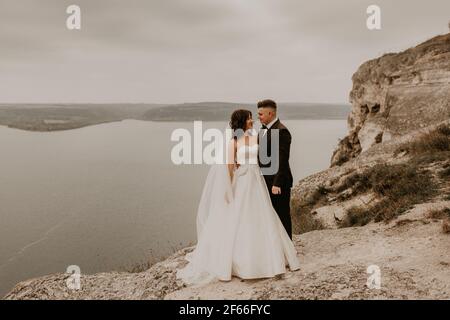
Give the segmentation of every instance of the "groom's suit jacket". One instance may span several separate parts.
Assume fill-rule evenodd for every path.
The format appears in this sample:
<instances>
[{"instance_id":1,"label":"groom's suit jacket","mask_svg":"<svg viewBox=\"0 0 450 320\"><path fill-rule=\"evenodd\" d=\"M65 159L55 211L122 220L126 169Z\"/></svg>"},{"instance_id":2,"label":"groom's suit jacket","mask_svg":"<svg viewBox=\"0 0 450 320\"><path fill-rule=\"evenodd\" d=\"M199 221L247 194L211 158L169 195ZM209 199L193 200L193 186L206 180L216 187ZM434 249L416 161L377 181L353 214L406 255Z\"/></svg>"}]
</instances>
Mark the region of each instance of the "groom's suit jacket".
<instances>
[{"instance_id":1,"label":"groom's suit jacket","mask_svg":"<svg viewBox=\"0 0 450 320\"><path fill-rule=\"evenodd\" d=\"M272 161L278 161L278 171L274 174L264 174L264 178L268 187L276 186L282 188L291 188L293 184L293 179L289 163L290 149L291 141L292 139L289 131L278 119L267 131L266 135L263 135L264 128L258 135L258 138L260 146L260 152L266 152L268 156L272 158ZM277 153L275 149L272 156L271 143L271 139L273 135L272 129L278 129L279 135L279 146ZM261 163L259 155L258 157L258 161L261 168L268 167L272 164L271 163L265 164Z\"/></svg>"}]
</instances>

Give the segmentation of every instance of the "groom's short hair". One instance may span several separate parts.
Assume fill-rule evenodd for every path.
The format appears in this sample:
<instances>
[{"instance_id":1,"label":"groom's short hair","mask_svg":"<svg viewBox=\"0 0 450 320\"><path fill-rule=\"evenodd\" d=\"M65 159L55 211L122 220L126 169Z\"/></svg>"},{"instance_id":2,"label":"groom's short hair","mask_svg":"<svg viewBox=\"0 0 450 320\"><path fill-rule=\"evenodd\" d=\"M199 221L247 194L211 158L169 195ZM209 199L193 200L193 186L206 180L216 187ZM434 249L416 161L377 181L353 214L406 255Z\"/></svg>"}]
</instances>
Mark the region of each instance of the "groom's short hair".
<instances>
[{"instance_id":1,"label":"groom's short hair","mask_svg":"<svg viewBox=\"0 0 450 320\"><path fill-rule=\"evenodd\" d=\"M266 99L266 100L259 101L257 105L258 108L265 108L267 107L272 108L276 110L277 109L277 105L276 102L270 99Z\"/></svg>"}]
</instances>

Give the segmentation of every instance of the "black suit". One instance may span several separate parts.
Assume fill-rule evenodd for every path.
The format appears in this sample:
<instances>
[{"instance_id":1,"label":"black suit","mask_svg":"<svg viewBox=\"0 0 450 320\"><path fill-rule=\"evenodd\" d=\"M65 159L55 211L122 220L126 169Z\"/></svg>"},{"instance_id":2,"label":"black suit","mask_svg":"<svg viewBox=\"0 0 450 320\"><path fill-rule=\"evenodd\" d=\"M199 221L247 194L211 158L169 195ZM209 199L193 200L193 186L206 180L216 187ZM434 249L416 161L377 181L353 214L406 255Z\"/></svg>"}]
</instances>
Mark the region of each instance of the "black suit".
<instances>
[{"instance_id":1,"label":"black suit","mask_svg":"<svg viewBox=\"0 0 450 320\"><path fill-rule=\"evenodd\" d=\"M269 192L271 198L272 204L291 239L292 239L292 225L290 211L290 204L291 188L293 184L293 179L289 164L289 160L291 140L291 135L288 129L278 120L267 130L267 134L263 135L264 130L261 130L258 136L260 146L258 160L264 176ZM273 154L271 149L272 136L276 137L274 129L278 129L279 143L278 153L275 149ZM271 172L264 172L264 169L269 167L272 165L279 166L275 173ZM272 186L276 186L281 188L281 194L272 194ZM268 164L262 163L265 155L271 160Z\"/></svg>"}]
</instances>

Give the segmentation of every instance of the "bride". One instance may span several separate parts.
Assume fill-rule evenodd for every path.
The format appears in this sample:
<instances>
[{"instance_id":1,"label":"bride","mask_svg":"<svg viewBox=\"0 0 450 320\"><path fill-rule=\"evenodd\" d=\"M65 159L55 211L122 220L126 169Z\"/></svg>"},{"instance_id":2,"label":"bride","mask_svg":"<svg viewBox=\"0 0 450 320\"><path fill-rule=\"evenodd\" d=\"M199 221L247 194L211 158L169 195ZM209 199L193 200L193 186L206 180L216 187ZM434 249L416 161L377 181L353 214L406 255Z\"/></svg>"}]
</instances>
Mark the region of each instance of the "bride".
<instances>
[{"instance_id":1,"label":"bride","mask_svg":"<svg viewBox=\"0 0 450 320\"><path fill-rule=\"evenodd\" d=\"M244 279L268 278L285 273L287 264L292 272L300 268L296 250L271 203L270 196L258 164L258 138L253 132L252 112L245 110L237 110L232 113L230 124L233 136L228 143L228 160L226 165L216 164L211 167L205 183L197 214L197 245L193 252L189 253L186 258L189 262L187 266L177 271L177 278L182 280L187 284L203 284L214 280L229 281L235 276Z\"/></svg>"}]
</instances>

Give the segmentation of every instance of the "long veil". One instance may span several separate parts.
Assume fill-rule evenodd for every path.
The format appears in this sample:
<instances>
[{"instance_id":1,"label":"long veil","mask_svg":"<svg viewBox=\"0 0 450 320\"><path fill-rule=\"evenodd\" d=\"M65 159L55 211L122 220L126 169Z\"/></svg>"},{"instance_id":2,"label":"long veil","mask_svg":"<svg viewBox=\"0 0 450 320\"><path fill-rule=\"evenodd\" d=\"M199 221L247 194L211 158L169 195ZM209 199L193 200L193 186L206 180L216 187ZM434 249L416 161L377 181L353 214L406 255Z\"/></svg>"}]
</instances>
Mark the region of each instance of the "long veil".
<instances>
[{"instance_id":1,"label":"long veil","mask_svg":"<svg viewBox=\"0 0 450 320\"><path fill-rule=\"evenodd\" d=\"M217 276L229 274L231 266L226 262L231 261L231 253L228 238L232 236L230 232L230 223L222 224L219 229L204 228L209 223L216 225L216 221L229 221L231 209L234 199L232 184L229 174L227 164L228 160L228 146L231 139L231 134L228 126L217 143L216 150L216 155L207 175L198 207L196 225L197 223L197 244L194 250L186 255L186 259L190 263L185 267L177 271L177 278L183 279L185 283L196 284L206 283L213 280ZM207 270L215 270L214 274L209 273ZM201 241L204 236L205 241Z\"/></svg>"},{"instance_id":2,"label":"long veil","mask_svg":"<svg viewBox=\"0 0 450 320\"><path fill-rule=\"evenodd\" d=\"M232 183L229 175L227 163L228 163L230 159L228 149L231 138L231 127L228 125L223 132L222 138L216 141L216 155L207 175L198 207L196 224L197 226L197 241L201 238L202 232L205 225L210 216L213 215L225 214L233 199L233 194Z\"/></svg>"}]
</instances>

